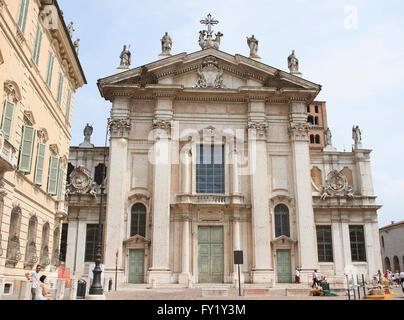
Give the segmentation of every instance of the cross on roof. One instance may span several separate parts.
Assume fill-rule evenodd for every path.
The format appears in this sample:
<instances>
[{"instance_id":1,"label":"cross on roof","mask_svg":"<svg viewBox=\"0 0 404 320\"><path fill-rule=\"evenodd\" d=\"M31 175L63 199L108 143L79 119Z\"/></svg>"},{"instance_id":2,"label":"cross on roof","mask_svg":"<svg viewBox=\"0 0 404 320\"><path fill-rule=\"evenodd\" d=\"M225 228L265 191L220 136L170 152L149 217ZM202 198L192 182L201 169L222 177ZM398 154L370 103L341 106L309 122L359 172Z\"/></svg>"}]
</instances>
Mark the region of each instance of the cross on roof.
<instances>
[{"instance_id":1,"label":"cross on roof","mask_svg":"<svg viewBox=\"0 0 404 320\"><path fill-rule=\"evenodd\" d=\"M208 14L206 19L200 21L201 24L206 24L208 27L208 35L211 35L213 33L212 26L217 24L220 22L216 20L213 20L211 14Z\"/></svg>"}]
</instances>

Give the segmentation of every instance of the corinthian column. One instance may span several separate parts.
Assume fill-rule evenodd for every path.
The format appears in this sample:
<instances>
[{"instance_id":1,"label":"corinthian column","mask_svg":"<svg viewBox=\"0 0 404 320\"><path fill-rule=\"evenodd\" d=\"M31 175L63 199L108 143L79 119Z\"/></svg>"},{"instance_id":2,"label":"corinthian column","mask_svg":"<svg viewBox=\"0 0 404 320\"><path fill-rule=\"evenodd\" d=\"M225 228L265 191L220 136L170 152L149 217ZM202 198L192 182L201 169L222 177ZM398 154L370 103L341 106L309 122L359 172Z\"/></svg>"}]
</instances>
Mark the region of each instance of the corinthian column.
<instances>
[{"instance_id":1,"label":"corinthian column","mask_svg":"<svg viewBox=\"0 0 404 320\"><path fill-rule=\"evenodd\" d=\"M316 243L316 234L312 202L310 168L310 160L308 136L309 126L307 122L306 105L304 101L292 101L290 106L291 110L290 117L290 125L289 130L292 146L294 181L294 190L296 201L297 232L300 263L302 270L302 275L312 273L313 269L317 268Z\"/></svg>"}]
</instances>

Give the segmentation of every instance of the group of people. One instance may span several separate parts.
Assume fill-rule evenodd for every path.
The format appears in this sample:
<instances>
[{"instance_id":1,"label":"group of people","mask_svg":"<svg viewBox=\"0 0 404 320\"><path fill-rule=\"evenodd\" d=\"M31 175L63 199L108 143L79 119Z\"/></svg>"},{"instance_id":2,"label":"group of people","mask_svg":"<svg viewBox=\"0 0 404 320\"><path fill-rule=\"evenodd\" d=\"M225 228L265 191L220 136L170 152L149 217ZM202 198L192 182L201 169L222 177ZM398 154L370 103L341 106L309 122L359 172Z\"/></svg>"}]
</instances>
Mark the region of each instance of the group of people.
<instances>
[{"instance_id":1,"label":"group of people","mask_svg":"<svg viewBox=\"0 0 404 320\"><path fill-rule=\"evenodd\" d=\"M29 272L28 271L25 275L26 277L32 284L31 288L32 300L50 300L49 295L49 293L46 288L45 284L47 279L46 275L42 275L42 276L39 274L41 270L41 265L37 265L35 271Z\"/></svg>"},{"instance_id":2,"label":"group of people","mask_svg":"<svg viewBox=\"0 0 404 320\"><path fill-rule=\"evenodd\" d=\"M401 286L399 285L404 284L404 271L401 271L401 272L397 270L395 273L390 270L387 269L383 275L380 270L378 270L377 279L378 277L378 282L381 283L383 279L387 279L388 280L390 285Z\"/></svg>"}]
</instances>

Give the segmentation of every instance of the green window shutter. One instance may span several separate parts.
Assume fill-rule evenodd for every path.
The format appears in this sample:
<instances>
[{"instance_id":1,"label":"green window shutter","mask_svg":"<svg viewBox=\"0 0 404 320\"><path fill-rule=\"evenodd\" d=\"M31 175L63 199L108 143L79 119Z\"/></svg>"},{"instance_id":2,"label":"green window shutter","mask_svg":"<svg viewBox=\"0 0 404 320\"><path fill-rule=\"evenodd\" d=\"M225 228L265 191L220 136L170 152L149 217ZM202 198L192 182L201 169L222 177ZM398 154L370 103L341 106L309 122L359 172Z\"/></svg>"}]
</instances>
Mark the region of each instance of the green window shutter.
<instances>
[{"instance_id":1,"label":"green window shutter","mask_svg":"<svg viewBox=\"0 0 404 320\"><path fill-rule=\"evenodd\" d=\"M19 170L26 173L30 173L31 169L32 157L34 143L35 135L35 129L32 127L28 126L24 126L22 141L22 144L20 152L19 165Z\"/></svg>"},{"instance_id":2,"label":"green window shutter","mask_svg":"<svg viewBox=\"0 0 404 320\"><path fill-rule=\"evenodd\" d=\"M21 31L22 31L24 34L27 17L29 2L29 0L21 0L20 5L18 18L17 23Z\"/></svg>"},{"instance_id":3,"label":"green window shutter","mask_svg":"<svg viewBox=\"0 0 404 320\"><path fill-rule=\"evenodd\" d=\"M44 170L45 158L46 145L41 143L38 143L38 148L37 155L35 172L34 183L38 185L42 185L43 181Z\"/></svg>"},{"instance_id":4,"label":"green window shutter","mask_svg":"<svg viewBox=\"0 0 404 320\"><path fill-rule=\"evenodd\" d=\"M69 88L68 91L66 106L66 114L65 114L67 121L69 118L70 113L71 97L71 91Z\"/></svg>"},{"instance_id":5,"label":"green window shutter","mask_svg":"<svg viewBox=\"0 0 404 320\"><path fill-rule=\"evenodd\" d=\"M61 103L62 92L63 86L63 75L61 71L59 74L59 75L58 93L57 94L57 101L60 106Z\"/></svg>"},{"instance_id":6,"label":"green window shutter","mask_svg":"<svg viewBox=\"0 0 404 320\"><path fill-rule=\"evenodd\" d=\"M54 57L53 53L50 50L49 54L48 65L47 73L47 77L46 82L49 87L51 86L52 76L53 71Z\"/></svg>"},{"instance_id":7,"label":"green window shutter","mask_svg":"<svg viewBox=\"0 0 404 320\"><path fill-rule=\"evenodd\" d=\"M40 50L41 46L42 35L42 31L40 28L40 26L38 22L36 33L35 43L33 51L33 59L36 65L38 65L39 59Z\"/></svg>"},{"instance_id":8,"label":"green window shutter","mask_svg":"<svg viewBox=\"0 0 404 320\"><path fill-rule=\"evenodd\" d=\"M2 128L4 135L5 139L8 140L10 139L14 113L15 108L15 104L6 100L5 102L3 114L2 123Z\"/></svg>"},{"instance_id":9,"label":"green window shutter","mask_svg":"<svg viewBox=\"0 0 404 320\"><path fill-rule=\"evenodd\" d=\"M64 175L64 171L59 167L58 180L57 195L57 199L60 200L62 199L62 194L63 184L64 178L63 180Z\"/></svg>"},{"instance_id":10,"label":"green window shutter","mask_svg":"<svg viewBox=\"0 0 404 320\"><path fill-rule=\"evenodd\" d=\"M51 156L50 158L50 162L48 175L48 179L47 192L52 195L56 195L57 191L58 170L59 166L59 159L55 157Z\"/></svg>"}]
</instances>

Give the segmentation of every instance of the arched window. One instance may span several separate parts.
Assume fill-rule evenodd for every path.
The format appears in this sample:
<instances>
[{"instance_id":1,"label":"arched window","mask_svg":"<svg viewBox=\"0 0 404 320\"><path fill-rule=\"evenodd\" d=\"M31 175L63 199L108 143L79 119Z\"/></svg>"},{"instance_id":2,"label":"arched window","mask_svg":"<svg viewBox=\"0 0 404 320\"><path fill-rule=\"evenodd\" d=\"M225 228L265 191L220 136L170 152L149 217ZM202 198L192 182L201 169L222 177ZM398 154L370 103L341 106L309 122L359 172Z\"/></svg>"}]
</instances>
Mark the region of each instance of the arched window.
<instances>
[{"instance_id":1,"label":"arched window","mask_svg":"<svg viewBox=\"0 0 404 320\"><path fill-rule=\"evenodd\" d=\"M320 137L321 136L317 135L315 137L315 142L316 144L320 144Z\"/></svg>"},{"instance_id":2,"label":"arched window","mask_svg":"<svg viewBox=\"0 0 404 320\"><path fill-rule=\"evenodd\" d=\"M315 142L315 140L314 135L310 135L310 143L314 144Z\"/></svg>"},{"instance_id":3,"label":"arched window","mask_svg":"<svg viewBox=\"0 0 404 320\"><path fill-rule=\"evenodd\" d=\"M399 272L401 269L400 270L400 265L399 260L397 256L394 256L393 261L394 269L391 271L395 272Z\"/></svg>"},{"instance_id":4,"label":"arched window","mask_svg":"<svg viewBox=\"0 0 404 320\"><path fill-rule=\"evenodd\" d=\"M314 124L314 121L313 116L309 115L308 118L307 122L313 124Z\"/></svg>"},{"instance_id":5,"label":"arched window","mask_svg":"<svg viewBox=\"0 0 404 320\"><path fill-rule=\"evenodd\" d=\"M146 208L143 204L139 203L137 203L132 207L131 212L131 222L130 235L131 237L137 235L139 235L145 237L146 223Z\"/></svg>"},{"instance_id":6,"label":"arched window","mask_svg":"<svg viewBox=\"0 0 404 320\"><path fill-rule=\"evenodd\" d=\"M319 119L320 118L316 117L314 119L314 124L317 125L319 124Z\"/></svg>"},{"instance_id":7,"label":"arched window","mask_svg":"<svg viewBox=\"0 0 404 320\"><path fill-rule=\"evenodd\" d=\"M37 216L32 216L29 221L28 230L27 242L25 254L24 268L31 268L35 265L34 264L38 262L37 251L36 247L37 225L38 221L36 217Z\"/></svg>"},{"instance_id":8,"label":"arched window","mask_svg":"<svg viewBox=\"0 0 404 320\"><path fill-rule=\"evenodd\" d=\"M289 210L287 206L283 204L280 204L276 206L274 211L275 215L275 237L279 237L283 235L290 237L289 215Z\"/></svg>"}]
</instances>

